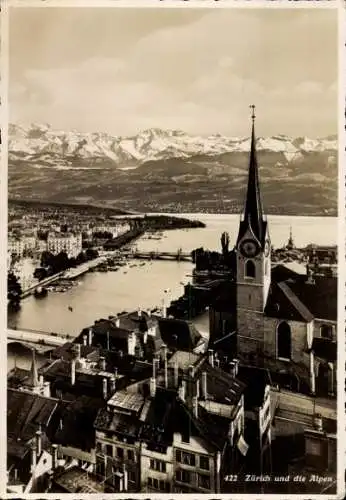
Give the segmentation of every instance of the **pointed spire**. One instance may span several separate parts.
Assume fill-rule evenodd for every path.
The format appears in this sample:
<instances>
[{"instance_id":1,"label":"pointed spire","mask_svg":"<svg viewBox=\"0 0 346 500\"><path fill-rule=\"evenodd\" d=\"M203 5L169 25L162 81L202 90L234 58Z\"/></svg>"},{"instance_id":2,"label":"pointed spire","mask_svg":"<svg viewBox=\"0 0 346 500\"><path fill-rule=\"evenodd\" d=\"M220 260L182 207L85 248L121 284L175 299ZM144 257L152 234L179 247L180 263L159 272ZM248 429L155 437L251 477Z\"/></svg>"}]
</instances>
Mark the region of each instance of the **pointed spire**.
<instances>
[{"instance_id":1,"label":"pointed spire","mask_svg":"<svg viewBox=\"0 0 346 500\"><path fill-rule=\"evenodd\" d=\"M244 216L243 229L250 226L254 234L262 244L264 233L264 224L262 204L261 200L259 184L258 165L256 148L255 127L255 105L249 105L252 111L251 115L252 125L251 144L249 162L248 183L245 203ZM242 236L240 233L238 239Z\"/></svg>"},{"instance_id":2,"label":"pointed spire","mask_svg":"<svg viewBox=\"0 0 346 500\"><path fill-rule=\"evenodd\" d=\"M28 384L33 387L37 387L38 385L38 373L36 361L36 354L35 349L32 349L32 362L30 372L29 381L28 379Z\"/></svg>"}]
</instances>

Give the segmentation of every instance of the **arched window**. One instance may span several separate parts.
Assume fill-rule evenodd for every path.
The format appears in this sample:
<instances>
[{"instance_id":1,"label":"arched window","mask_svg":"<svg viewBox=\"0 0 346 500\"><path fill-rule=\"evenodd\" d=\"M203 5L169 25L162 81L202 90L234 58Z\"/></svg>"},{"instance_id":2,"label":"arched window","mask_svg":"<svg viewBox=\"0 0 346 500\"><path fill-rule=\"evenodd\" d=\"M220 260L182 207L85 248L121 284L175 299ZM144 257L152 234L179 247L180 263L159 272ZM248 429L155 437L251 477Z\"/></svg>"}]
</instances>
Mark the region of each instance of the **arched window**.
<instances>
[{"instance_id":1,"label":"arched window","mask_svg":"<svg viewBox=\"0 0 346 500\"><path fill-rule=\"evenodd\" d=\"M247 260L245 264L245 277L251 278L255 278L256 274L255 265L251 260Z\"/></svg>"},{"instance_id":2,"label":"arched window","mask_svg":"<svg viewBox=\"0 0 346 500\"><path fill-rule=\"evenodd\" d=\"M265 275L268 275L268 260L265 260Z\"/></svg>"},{"instance_id":3,"label":"arched window","mask_svg":"<svg viewBox=\"0 0 346 500\"><path fill-rule=\"evenodd\" d=\"M291 330L290 325L286 322L282 322L278 325L277 332L277 356L280 358L291 359Z\"/></svg>"},{"instance_id":4,"label":"arched window","mask_svg":"<svg viewBox=\"0 0 346 500\"><path fill-rule=\"evenodd\" d=\"M321 337L332 340L333 336L333 329L331 325L321 325L320 331Z\"/></svg>"}]
</instances>

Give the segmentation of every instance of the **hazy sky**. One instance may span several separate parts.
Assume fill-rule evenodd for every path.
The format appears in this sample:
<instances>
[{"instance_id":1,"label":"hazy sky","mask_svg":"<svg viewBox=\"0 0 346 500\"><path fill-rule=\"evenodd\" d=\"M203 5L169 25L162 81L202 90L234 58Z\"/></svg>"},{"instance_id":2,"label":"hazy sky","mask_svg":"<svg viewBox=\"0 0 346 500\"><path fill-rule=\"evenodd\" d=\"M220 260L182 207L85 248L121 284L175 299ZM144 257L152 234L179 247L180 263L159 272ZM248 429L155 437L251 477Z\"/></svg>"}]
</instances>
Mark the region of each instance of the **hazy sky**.
<instances>
[{"instance_id":1,"label":"hazy sky","mask_svg":"<svg viewBox=\"0 0 346 500\"><path fill-rule=\"evenodd\" d=\"M235 136L249 135L249 104L257 104L258 135L286 134L295 136L304 135L314 137L337 133L337 10L305 9L196 9L42 8L12 8L10 18L10 120L17 123L44 122L65 130L102 131L117 135L137 134L142 129L153 127L181 129L191 134L209 134L218 133Z\"/></svg>"}]
</instances>

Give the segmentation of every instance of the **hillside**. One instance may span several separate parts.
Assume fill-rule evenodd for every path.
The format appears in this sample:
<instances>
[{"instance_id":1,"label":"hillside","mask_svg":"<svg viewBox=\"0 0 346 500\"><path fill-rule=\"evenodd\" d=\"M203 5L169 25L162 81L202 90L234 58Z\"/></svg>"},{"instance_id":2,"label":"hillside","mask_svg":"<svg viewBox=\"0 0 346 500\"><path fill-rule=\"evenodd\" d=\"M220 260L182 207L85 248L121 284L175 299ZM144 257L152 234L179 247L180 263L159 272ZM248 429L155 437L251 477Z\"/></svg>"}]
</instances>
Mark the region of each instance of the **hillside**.
<instances>
[{"instance_id":1,"label":"hillside","mask_svg":"<svg viewBox=\"0 0 346 500\"><path fill-rule=\"evenodd\" d=\"M83 134L76 132L54 131L48 125L35 125L26 126L10 125L9 156L9 196L15 199L43 199L49 201L93 203L119 207L124 210L190 212L238 212L242 207L248 163L249 138L233 138L217 135L207 137L191 136L181 131L153 129L144 131L133 137L115 137L102 133ZM258 138L257 147L260 166L260 177L265 207L268 213L303 214L335 214L337 206L337 140L334 136L321 139L295 138L279 135L274 137Z\"/></svg>"}]
</instances>

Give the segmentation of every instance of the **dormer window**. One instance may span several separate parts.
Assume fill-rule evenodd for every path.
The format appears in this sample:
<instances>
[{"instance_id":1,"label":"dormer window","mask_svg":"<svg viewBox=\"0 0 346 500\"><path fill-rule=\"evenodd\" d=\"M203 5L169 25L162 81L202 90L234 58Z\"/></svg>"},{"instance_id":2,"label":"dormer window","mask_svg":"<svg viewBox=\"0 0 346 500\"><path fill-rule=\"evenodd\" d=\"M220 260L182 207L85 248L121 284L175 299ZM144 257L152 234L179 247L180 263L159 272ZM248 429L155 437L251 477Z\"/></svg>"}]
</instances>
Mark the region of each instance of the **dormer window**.
<instances>
[{"instance_id":1,"label":"dormer window","mask_svg":"<svg viewBox=\"0 0 346 500\"><path fill-rule=\"evenodd\" d=\"M254 279L256 275L256 272L255 265L252 260L248 260L245 264L245 277L247 278Z\"/></svg>"},{"instance_id":2,"label":"dormer window","mask_svg":"<svg viewBox=\"0 0 346 500\"><path fill-rule=\"evenodd\" d=\"M333 326L331 325L321 325L320 330L320 334L322 338L324 338L332 340L333 338Z\"/></svg>"}]
</instances>

